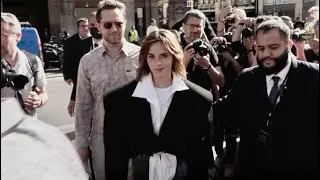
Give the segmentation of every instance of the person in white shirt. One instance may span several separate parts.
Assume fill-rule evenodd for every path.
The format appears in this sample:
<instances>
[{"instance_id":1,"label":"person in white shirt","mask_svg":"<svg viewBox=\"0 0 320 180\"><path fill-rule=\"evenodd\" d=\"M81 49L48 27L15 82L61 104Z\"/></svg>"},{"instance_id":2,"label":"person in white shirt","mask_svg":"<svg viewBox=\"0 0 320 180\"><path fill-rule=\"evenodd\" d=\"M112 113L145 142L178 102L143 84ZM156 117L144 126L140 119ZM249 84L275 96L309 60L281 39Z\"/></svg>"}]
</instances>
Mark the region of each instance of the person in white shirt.
<instances>
[{"instance_id":1,"label":"person in white shirt","mask_svg":"<svg viewBox=\"0 0 320 180\"><path fill-rule=\"evenodd\" d=\"M17 43L21 40L22 33L21 32L21 26L19 21L15 15L10 13L1 13L1 56L5 61L15 72L15 73L23 75L27 77L30 81L18 92L21 94L23 101L22 105L25 111L26 111L32 116L36 117L36 108L42 107L48 100L48 95L46 90L46 86L47 82L45 74L41 60L36 56L32 54L25 52L21 50L17 47ZM9 87L5 87L1 89L1 98L18 97L19 99L17 91ZM36 62L37 67L32 65ZM34 57L34 62L30 59ZM35 89L32 88L35 84ZM32 70L34 67L35 71Z\"/></svg>"},{"instance_id":2,"label":"person in white shirt","mask_svg":"<svg viewBox=\"0 0 320 180\"><path fill-rule=\"evenodd\" d=\"M154 19L151 20L151 25L149 25L146 32L146 36L148 36L150 33L159 29L156 24L156 20Z\"/></svg>"},{"instance_id":3,"label":"person in white shirt","mask_svg":"<svg viewBox=\"0 0 320 180\"><path fill-rule=\"evenodd\" d=\"M186 79L186 70L183 59L184 57L182 49L175 34L167 30L160 29L151 33L145 40L141 47L139 59L139 66L136 80L109 91L104 97L105 118L104 125L104 138L106 166L106 179L126 179L127 176L136 179L164 180L179 179L186 179L208 180L208 170L213 167L213 154L209 142L209 137L210 123L208 119L208 115L213 97L210 92L194 84Z\"/></svg>"}]
</instances>

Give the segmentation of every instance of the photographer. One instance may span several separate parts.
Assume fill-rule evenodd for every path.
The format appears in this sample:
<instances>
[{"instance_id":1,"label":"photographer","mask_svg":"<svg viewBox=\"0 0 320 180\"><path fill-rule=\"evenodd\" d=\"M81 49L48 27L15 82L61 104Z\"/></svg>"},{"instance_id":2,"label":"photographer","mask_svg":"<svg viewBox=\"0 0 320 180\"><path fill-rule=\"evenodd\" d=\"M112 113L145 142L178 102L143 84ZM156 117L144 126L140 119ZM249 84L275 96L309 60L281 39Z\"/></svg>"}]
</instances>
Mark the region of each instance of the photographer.
<instances>
[{"instance_id":1,"label":"photographer","mask_svg":"<svg viewBox=\"0 0 320 180\"><path fill-rule=\"evenodd\" d=\"M319 57L319 20L317 20L313 26L314 30L315 33L308 33L304 30L301 30L297 29L293 31L293 37L292 35L293 45L296 47L297 51L297 55L296 53L297 58L301 60L316 63L320 64L319 63L320 58Z\"/></svg>"},{"instance_id":2,"label":"photographer","mask_svg":"<svg viewBox=\"0 0 320 180\"><path fill-rule=\"evenodd\" d=\"M1 13L1 56L5 61L13 69L15 73L26 76L29 80L29 83L26 84L23 89L18 92L22 95L23 102L23 106L27 111L29 115L36 117L36 108L42 107L48 100L48 96L46 90L46 79L43 67L41 62L39 58L32 54L22 51L18 49L17 44L21 38L21 27L19 22L15 15L8 13ZM3 87L1 90L1 98L11 97L15 97L17 90L9 87Z\"/></svg>"},{"instance_id":3,"label":"photographer","mask_svg":"<svg viewBox=\"0 0 320 180\"><path fill-rule=\"evenodd\" d=\"M201 11L197 10L189 10L185 15L183 22L183 28L185 33L181 35L181 44L184 50L185 64L187 69L188 75L188 79L198 85L204 88L213 92L217 85L221 87L224 85L224 77L220 67L218 67L218 58L216 53L212 46L207 42L200 40L201 44L193 43L195 40L199 40L204 34L205 19L206 19L205 15ZM201 55L201 48L208 52Z\"/></svg>"}]
</instances>

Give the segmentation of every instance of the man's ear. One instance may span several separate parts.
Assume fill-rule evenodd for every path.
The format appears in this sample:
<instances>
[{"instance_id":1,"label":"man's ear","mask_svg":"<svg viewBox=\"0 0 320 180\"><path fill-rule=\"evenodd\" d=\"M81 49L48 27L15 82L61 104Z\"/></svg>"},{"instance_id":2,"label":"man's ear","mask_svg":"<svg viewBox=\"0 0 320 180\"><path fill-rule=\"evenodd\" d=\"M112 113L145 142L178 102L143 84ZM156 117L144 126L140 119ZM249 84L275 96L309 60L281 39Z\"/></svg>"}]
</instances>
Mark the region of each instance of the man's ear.
<instances>
[{"instance_id":1,"label":"man's ear","mask_svg":"<svg viewBox=\"0 0 320 180\"><path fill-rule=\"evenodd\" d=\"M184 23L182 23L183 30L185 33L186 29L186 24Z\"/></svg>"},{"instance_id":2,"label":"man's ear","mask_svg":"<svg viewBox=\"0 0 320 180\"><path fill-rule=\"evenodd\" d=\"M20 32L16 34L17 40L16 38L17 43L21 40L22 34L21 32Z\"/></svg>"},{"instance_id":3,"label":"man's ear","mask_svg":"<svg viewBox=\"0 0 320 180\"><path fill-rule=\"evenodd\" d=\"M290 49L291 49L293 45L293 42L290 38L287 43L287 45L290 51Z\"/></svg>"}]
</instances>

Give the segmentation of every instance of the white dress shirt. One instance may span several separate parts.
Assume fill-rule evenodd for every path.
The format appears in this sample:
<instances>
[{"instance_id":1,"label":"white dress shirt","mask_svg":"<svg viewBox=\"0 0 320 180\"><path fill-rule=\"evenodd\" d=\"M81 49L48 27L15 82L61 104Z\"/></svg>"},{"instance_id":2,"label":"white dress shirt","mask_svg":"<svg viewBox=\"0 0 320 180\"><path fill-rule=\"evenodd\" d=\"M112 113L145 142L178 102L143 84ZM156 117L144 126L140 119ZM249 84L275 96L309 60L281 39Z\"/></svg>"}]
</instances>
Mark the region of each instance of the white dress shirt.
<instances>
[{"instance_id":1,"label":"white dress shirt","mask_svg":"<svg viewBox=\"0 0 320 180\"><path fill-rule=\"evenodd\" d=\"M94 39L92 36L92 47L93 45L92 49L96 48L95 47L95 44L98 44L99 46L102 45L102 41L103 42L101 38L100 40Z\"/></svg>"},{"instance_id":2,"label":"white dress shirt","mask_svg":"<svg viewBox=\"0 0 320 180\"><path fill-rule=\"evenodd\" d=\"M158 135L166 114L171 103L173 95L176 91L180 91L189 89L184 82L182 78L178 75L174 73L173 74L173 78L172 85L167 89L158 90L159 94L157 94L157 91L153 84L152 75L150 74L142 78L142 80L138 82L138 83L132 95L134 97L145 98L150 104L151 108L152 120L154 131L157 135ZM162 97L166 97L164 101L164 99L159 100L160 95Z\"/></svg>"},{"instance_id":3,"label":"white dress shirt","mask_svg":"<svg viewBox=\"0 0 320 180\"><path fill-rule=\"evenodd\" d=\"M278 76L280 78L278 82L278 88L280 88L280 86L284 81L290 69L292 59L291 61L291 55L289 54L287 63L285 67L277 74L266 75L268 76L266 76L267 92L269 97L272 88L274 84L274 82L272 78L274 76ZM280 100L280 95L277 100L277 104Z\"/></svg>"}]
</instances>

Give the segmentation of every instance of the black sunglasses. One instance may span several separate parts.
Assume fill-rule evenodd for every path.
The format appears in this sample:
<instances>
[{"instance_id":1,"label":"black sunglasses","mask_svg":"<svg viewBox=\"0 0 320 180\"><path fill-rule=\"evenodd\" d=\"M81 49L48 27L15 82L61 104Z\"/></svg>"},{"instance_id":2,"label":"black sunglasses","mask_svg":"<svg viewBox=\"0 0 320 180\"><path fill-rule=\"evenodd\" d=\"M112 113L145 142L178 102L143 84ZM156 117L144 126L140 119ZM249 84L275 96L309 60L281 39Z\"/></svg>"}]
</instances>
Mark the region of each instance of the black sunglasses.
<instances>
[{"instance_id":1,"label":"black sunglasses","mask_svg":"<svg viewBox=\"0 0 320 180\"><path fill-rule=\"evenodd\" d=\"M109 29L111 29L113 24L116 24L114 25L118 28L122 28L123 22L104 22L103 24L104 28Z\"/></svg>"}]
</instances>

